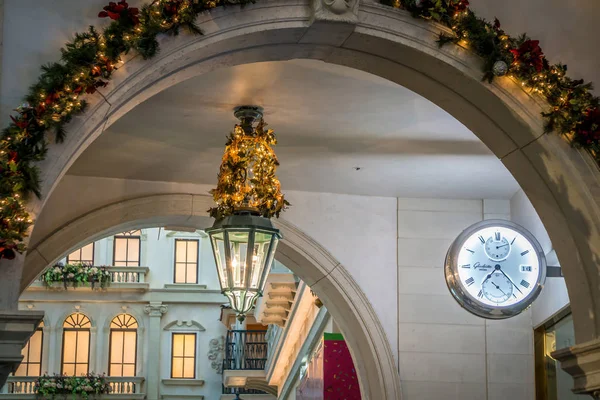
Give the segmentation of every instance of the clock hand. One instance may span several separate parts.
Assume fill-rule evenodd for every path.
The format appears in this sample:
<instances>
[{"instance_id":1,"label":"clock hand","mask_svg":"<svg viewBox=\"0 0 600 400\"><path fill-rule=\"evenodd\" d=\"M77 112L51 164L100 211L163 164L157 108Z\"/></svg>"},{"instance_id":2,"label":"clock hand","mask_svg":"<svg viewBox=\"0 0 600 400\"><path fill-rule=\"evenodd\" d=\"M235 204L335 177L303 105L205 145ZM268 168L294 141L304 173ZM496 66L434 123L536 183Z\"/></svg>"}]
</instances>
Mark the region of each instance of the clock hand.
<instances>
[{"instance_id":1,"label":"clock hand","mask_svg":"<svg viewBox=\"0 0 600 400\"><path fill-rule=\"evenodd\" d=\"M503 245L497 246L496 245L496 249L498 249L502 247L508 246L509 244L508 243Z\"/></svg>"},{"instance_id":2,"label":"clock hand","mask_svg":"<svg viewBox=\"0 0 600 400\"><path fill-rule=\"evenodd\" d=\"M517 287L508 275L502 271L500 265L496 265L496 267L495 268L501 272L511 283L521 294L523 294L521 290Z\"/></svg>"},{"instance_id":3,"label":"clock hand","mask_svg":"<svg viewBox=\"0 0 600 400\"><path fill-rule=\"evenodd\" d=\"M502 292L502 294L506 296L506 293L497 285L492 281L491 282L496 288Z\"/></svg>"}]
</instances>

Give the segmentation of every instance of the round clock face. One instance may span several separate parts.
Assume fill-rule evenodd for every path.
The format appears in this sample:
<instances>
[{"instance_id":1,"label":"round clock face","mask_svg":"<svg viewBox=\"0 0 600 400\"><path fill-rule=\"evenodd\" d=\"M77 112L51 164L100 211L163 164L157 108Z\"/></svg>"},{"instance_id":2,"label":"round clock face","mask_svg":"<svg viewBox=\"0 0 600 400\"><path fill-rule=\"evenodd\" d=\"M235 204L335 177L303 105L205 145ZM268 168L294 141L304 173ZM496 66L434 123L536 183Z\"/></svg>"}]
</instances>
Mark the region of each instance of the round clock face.
<instances>
[{"instance_id":1,"label":"round clock face","mask_svg":"<svg viewBox=\"0 0 600 400\"><path fill-rule=\"evenodd\" d=\"M525 229L509 221L497 220L487 220L473 225L461 233L451 246L446 258L445 273L448 286L455 299L467 310L482 317L495 319L506 318L516 315L528 307L539 294L545 281L546 267L544 254L537 240Z\"/></svg>"}]
</instances>

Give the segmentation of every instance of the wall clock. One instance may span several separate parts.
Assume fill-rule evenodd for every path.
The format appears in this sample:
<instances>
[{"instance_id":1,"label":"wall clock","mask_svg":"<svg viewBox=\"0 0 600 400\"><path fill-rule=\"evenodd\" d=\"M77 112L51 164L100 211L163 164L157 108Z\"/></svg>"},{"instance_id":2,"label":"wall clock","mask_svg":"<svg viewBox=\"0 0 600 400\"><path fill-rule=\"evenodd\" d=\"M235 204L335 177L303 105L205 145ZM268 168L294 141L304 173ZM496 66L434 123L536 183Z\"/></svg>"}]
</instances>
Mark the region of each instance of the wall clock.
<instances>
[{"instance_id":1,"label":"wall clock","mask_svg":"<svg viewBox=\"0 0 600 400\"><path fill-rule=\"evenodd\" d=\"M468 311L483 318L494 319L510 318L520 313L532 304L542 290L546 276L546 260L541 246L532 234L522 227L510 221L500 220L487 220L475 224L464 230L453 242L446 256L445 275L447 285L451 293L460 305Z\"/></svg>"}]
</instances>

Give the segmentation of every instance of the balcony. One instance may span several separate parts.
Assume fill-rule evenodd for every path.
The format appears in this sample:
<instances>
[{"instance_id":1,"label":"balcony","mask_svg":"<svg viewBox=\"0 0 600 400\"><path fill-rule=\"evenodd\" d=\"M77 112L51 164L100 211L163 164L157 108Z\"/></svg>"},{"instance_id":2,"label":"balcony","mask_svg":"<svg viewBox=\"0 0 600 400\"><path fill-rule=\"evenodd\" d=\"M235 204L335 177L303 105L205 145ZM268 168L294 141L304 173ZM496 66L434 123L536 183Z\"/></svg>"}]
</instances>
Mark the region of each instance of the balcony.
<instances>
[{"instance_id":1,"label":"balcony","mask_svg":"<svg viewBox=\"0 0 600 400\"><path fill-rule=\"evenodd\" d=\"M111 387L111 394L101 395L93 397L95 399L127 400L145 399L145 395L143 388L144 377L107 377ZM16 399L31 400L36 399L35 387L38 377L22 377L10 376L4 386L0 391L0 399ZM72 395L57 395L54 399L72 399Z\"/></svg>"},{"instance_id":2,"label":"balcony","mask_svg":"<svg viewBox=\"0 0 600 400\"><path fill-rule=\"evenodd\" d=\"M227 334L225 353L225 357L223 363L223 381L224 389L223 398L232 398L237 392L252 389L262 393L248 393L248 395L258 395L262 396L273 392L273 388L269 387L266 381L266 375L265 368L268 356L268 342L266 337L267 331L230 330Z\"/></svg>"},{"instance_id":3,"label":"balcony","mask_svg":"<svg viewBox=\"0 0 600 400\"><path fill-rule=\"evenodd\" d=\"M106 268L111 275L111 283L105 290L125 291L129 290L136 291L145 291L149 289L149 284L147 279L149 272L149 267L134 267L110 266ZM48 286L44 283L41 277L28 287L27 291L54 290L64 290L66 285L62 282L55 282ZM92 290L92 285L88 283L77 285L76 290ZM74 288L72 283L67 283L67 288L70 289Z\"/></svg>"}]
</instances>

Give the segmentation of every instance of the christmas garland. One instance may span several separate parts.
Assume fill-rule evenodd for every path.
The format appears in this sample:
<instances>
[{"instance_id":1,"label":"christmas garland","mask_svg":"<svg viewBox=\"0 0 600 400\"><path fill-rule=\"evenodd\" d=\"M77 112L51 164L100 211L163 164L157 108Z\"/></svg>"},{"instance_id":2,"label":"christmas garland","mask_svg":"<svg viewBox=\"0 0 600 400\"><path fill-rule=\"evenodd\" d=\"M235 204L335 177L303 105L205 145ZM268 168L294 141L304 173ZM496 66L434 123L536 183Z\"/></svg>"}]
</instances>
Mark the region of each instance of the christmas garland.
<instances>
[{"instance_id":1,"label":"christmas garland","mask_svg":"<svg viewBox=\"0 0 600 400\"><path fill-rule=\"evenodd\" d=\"M44 159L47 151L47 141L52 136L57 143L64 140L65 126L74 116L83 112L86 106L83 95L96 93L97 89L106 86L124 54L134 51L147 60L156 54L159 46L156 38L160 34L177 35L182 28L194 34L202 33L195 21L198 15L213 8L230 4L247 4L253 0L156 0L140 9L132 8L124 1L110 3L99 14L99 18L111 18L111 24L100 33L92 26L87 32L76 34L74 39L61 49L61 61L45 65L37 82L30 88L23 104L17 108L10 124L0 135L0 251L0 258L13 259L17 253L25 250L24 238L33 222L24 206L30 193L40 196L39 170L35 163ZM383 4L408 10L414 17L438 22L450 28L452 34L440 33L438 40L439 45L454 43L466 45L483 59L483 79L491 82L494 76L508 75L531 91L545 97L550 106L543 114L546 132L555 131L565 136L573 145L587 149L600 164L600 112L599 99L591 94L592 84L566 77L567 66L562 64L550 65L537 42L524 35L513 39L502 30L497 20L492 23L478 17L468 7L468 0L380 0Z\"/></svg>"}]
</instances>

